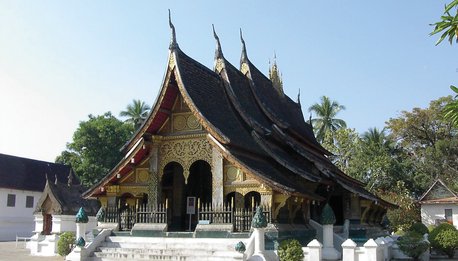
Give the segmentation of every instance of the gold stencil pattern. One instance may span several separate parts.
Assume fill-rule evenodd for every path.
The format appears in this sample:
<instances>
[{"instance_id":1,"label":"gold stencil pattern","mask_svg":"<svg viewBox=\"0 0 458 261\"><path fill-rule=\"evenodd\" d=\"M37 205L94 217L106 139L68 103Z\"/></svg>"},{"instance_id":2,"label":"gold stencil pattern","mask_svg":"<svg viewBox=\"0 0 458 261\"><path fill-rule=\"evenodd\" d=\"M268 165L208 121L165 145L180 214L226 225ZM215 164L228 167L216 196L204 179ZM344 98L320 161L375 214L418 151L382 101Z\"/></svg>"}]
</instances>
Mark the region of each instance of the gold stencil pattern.
<instances>
[{"instance_id":1,"label":"gold stencil pattern","mask_svg":"<svg viewBox=\"0 0 458 261\"><path fill-rule=\"evenodd\" d=\"M211 167L212 157L212 150L210 145L205 137L197 139L175 140L164 141L160 147L160 162L159 175L162 177L164 167L171 162L176 162L180 164L183 168L185 179L187 179L189 175L189 170L192 164L193 163L198 160L205 160Z\"/></svg>"}]
</instances>

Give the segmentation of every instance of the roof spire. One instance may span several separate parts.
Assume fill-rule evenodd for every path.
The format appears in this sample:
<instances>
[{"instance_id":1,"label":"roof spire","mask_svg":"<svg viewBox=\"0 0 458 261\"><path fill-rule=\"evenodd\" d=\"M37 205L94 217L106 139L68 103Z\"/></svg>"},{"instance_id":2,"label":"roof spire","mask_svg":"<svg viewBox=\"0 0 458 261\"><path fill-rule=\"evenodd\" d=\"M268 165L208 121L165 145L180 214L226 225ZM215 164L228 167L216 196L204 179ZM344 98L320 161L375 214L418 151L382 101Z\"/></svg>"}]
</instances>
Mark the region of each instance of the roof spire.
<instances>
[{"instance_id":1,"label":"roof spire","mask_svg":"<svg viewBox=\"0 0 458 261\"><path fill-rule=\"evenodd\" d=\"M215 28L213 23L212 25L214 38L215 38L217 44L215 52L215 59L220 58L224 57L223 56L223 55L220 42L218 35L216 33Z\"/></svg>"},{"instance_id":2,"label":"roof spire","mask_svg":"<svg viewBox=\"0 0 458 261\"><path fill-rule=\"evenodd\" d=\"M170 9L168 9L169 15L169 25L171 29L172 36L171 41L169 48L170 49L178 48L178 45L176 39L176 35L175 28L171 20L171 14Z\"/></svg>"},{"instance_id":3,"label":"roof spire","mask_svg":"<svg viewBox=\"0 0 458 261\"><path fill-rule=\"evenodd\" d=\"M240 36L242 44L242 52L241 59L240 63L246 62L248 58L247 57L246 47L245 42L243 38L242 31L241 27L240 29Z\"/></svg>"},{"instance_id":4,"label":"roof spire","mask_svg":"<svg viewBox=\"0 0 458 261\"><path fill-rule=\"evenodd\" d=\"M300 105L300 87L299 89L297 99L297 104Z\"/></svg>"}]
</instances>

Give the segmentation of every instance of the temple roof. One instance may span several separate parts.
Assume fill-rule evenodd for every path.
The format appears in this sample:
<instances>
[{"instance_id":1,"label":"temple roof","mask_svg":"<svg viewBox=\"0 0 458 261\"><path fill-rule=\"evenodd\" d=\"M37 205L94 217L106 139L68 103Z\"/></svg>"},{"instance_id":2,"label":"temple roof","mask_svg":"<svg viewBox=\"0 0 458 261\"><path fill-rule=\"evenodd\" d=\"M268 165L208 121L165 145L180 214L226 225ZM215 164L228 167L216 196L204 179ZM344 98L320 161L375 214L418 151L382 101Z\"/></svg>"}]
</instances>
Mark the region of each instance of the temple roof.
<instances>
[{"instance_id":1,"label":"temple roof","mask_svg":"<svg viewBox=\"0 0 458 261\"><path fill-rule=\"evenodd\" d=\"M278 92L270 80L253 65L248 58L244 41L242 47L241 70L237 69L224 58L218 36L214 33L217 44L215 55L215 69L211 70L185 54L178 46L172 23L172 39L169 51L169 62L159 95L147 120L135 135L124 147L125 152L133 150L140 139L146 139L151 135L156 135L161 125L170 114L171 100L180 95L208 134L208 139L213 146L219 149L225 158L244 171L251 173L260 181L283 193L302 195L312 199L325 200L322 197L302 187L300 181L339 185L345 189L364 197L387 205L391 204L376 197L364 189L362 183L346 175L335 166L327 157L330 153L317 142L311 125L305 122L300 105L285 95ZM122 172L122 162L128 162L131 155L127 154L123 161L103 180L85 194L88 196L94 195L96 187L106 182L116 173Z\"/></svg>"},{"instance_id":2,"label":"temple roof","mask_svg":"<svg viewBox=\"0 0 458 261\"><path fill-rule=\"evenodd\" d=\"M71 167L67 165L42 161L8 155L0 154L0 188L5 188L40 192L44 189L47 178L53 181L57 178L60 181L67 181L68 176L71 171ZM78 183L76 176L72 172L74 185Z\"/></svg>"},{"instance_id":3,"label":"temple roof","mask_svg":"<svg viewBox=\"0 0 458 261\"><path fill-rule=\"evenodd\" d=\"M52 214L61 215L75 215L82 206L88 216L95 216L97 212L100 207L100 204L97 200L85 199L82 198L82 194L86 189L81 185L74 185L68 186L68 183L55 182L51 182L47 180L43 193L39 200L36 206L34 213L39 213L43 211L45 207L45 203L48 198L51 202L51 208Z\"/></svg>"},{"instance_id":4,"label":"temple roof","mask_svg":"<svg viewBox=\"0 0 458 261\"><path fill-rule=\"evenodd\" d=\"M454 204L458 203L458 195L445 184L441 179L437 179L424 194L420 197L419 202L421 204Z\"/></svg>"}]
</instances>

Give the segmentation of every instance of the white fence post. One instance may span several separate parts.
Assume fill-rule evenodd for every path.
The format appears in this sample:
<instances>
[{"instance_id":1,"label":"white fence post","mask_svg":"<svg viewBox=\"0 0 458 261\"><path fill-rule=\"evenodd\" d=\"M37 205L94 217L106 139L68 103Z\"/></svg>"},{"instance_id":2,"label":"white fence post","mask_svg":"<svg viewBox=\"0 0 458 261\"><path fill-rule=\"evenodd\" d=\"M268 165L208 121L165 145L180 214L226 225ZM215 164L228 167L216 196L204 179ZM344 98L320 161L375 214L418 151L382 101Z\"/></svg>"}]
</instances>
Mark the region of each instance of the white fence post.
<instances>
[{"instance_id":1,"label":"white fence post","mask_svg":"<svg viewBox=\"0 0 458 261\"><path fill-rule=\"evenodd\" d=\"M322 259L322 244L317 240L315 239L311 241L307 246L309 249L309 256L308 260L311 261L321 261Z\"/></svg>"},{"instance_id":2,"label":"white fence post","mask_svg":"<svg viewBox=\"0 0 458 261\"><path fill-rule=\"evenodd\" d=\"M367 260L373 261L377 261L380 260L376 257L378 257L377 252L378 246L376 242L372 239L369 239L363 246L365 247L365 251Z\"/></svg>"},{"instance_id":3,"label":"white fence post","mask_svg":"<svg viewBox=\"0 0 458 261\"><path fill-rule=\"evenodd\" d=\"M354 241L349 238L341 245L343 250L343 254L342 261L356 261L355 256L355 250L357 246L357 245Z\"/></svg>"}]
</instances>

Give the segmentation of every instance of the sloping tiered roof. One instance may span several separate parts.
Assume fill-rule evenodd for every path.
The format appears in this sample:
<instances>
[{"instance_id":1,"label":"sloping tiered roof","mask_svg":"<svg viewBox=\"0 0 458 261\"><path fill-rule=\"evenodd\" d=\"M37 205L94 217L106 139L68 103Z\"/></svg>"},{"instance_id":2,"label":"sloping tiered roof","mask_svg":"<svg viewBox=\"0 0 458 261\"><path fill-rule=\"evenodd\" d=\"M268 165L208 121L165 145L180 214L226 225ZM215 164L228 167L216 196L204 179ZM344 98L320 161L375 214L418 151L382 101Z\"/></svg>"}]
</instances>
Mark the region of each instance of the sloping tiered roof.
<instances>
[{"instance_id":1,"label":"sloping tiered roof","mask_svg":"<svg viewBox=\"0 0 458 261\"><path fill-rule=\"evenodd\" d=\"M81 195L86 190L83 186L78 184L78 185L59 182L51 182L47 179L43 193L38 202L34 213L40 213L45 206L45 202L48 198L51 201L53 214L58 215L75 215L82 206L87 214L87 215L91 216L95 216L97 212L100 207L100 203L96 200L87 199L83 199Z\"/></svg>"},{"instance_id":2,"label":"sloping tiered roof","mask_svg":"<svg viewBox=\"0 0 458 261\"><path fill-rule=\"evenodd\" d=\"M169 63L159 95L147 119L135 135L123 148L126 155L123 162L129 163L136 154L131 152L138 149L139 143L149 142L151 135L155 135L170 114L173 102L179 94L208 133L208 139L212 145L219 149L226 159L246 172L254 174L258 180L271 186L274 190L293 195L301 195L312 199L325 200L322 196L318 195L302 186L303 182L317 182L328 186L337 185L368 199L387 205L391 205L365 190L362 183L344 174L326 157L331 154L318 143L313 133L312 126L304 121L300 105L274 88L271 81L258 70L249 60L244 42L242 37L242 54L240 71L225 59L216 32L217 48L215 54L215 69L211 70L185 54L176 43L175 29L171 23L172 39L169 50ZM122 161L108 175L85 194L87 197L100 195L103 191L98 189L111 181L117 173L124 173ZM148 156L148 146L142 146L144 158Z\"/></svg>"},{"instance_id":3,"label":"sloping tiered roof","mask_svg":"<svg viewBox=\"0 0 458 261\"><path fill-rule=\"evenodd\" d=\"M46 176L52 180L66 180L70 172L71 174L71 167L67 165L42 161L9 155L4 154L0 154L0 188L5 188L40 192L44 189L46 181ZM73 178L73 182L78 183L77 178L72 172Z\"/></svg>"}]
</instances>

